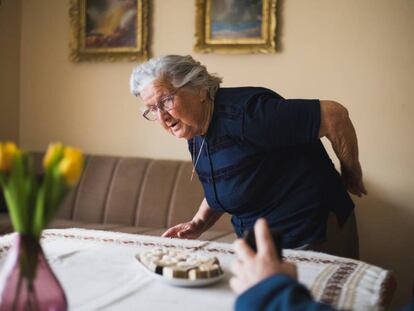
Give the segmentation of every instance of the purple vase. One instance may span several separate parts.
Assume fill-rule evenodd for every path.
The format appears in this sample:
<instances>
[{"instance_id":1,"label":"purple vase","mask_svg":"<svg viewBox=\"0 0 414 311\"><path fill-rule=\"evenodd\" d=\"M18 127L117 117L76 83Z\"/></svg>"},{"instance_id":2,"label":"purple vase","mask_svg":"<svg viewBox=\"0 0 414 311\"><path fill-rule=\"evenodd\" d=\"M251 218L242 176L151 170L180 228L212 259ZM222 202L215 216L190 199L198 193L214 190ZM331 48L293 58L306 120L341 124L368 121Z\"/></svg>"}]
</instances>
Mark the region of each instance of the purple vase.
<instances>
[{"instance_id":1,"label":"purple vase","mask_svg":"<svg viewBox=\"0 0 414 311\"><path fill-rule=\"evenodd\" d=\"M60 311L67 310L67 301L62 287L50 267L46 259L40 244L37 240L29 236L21 234L17 234L15 242L10 250L0 276L0 311L24 310L47 311Z\"/></svg>"}]
</instances>

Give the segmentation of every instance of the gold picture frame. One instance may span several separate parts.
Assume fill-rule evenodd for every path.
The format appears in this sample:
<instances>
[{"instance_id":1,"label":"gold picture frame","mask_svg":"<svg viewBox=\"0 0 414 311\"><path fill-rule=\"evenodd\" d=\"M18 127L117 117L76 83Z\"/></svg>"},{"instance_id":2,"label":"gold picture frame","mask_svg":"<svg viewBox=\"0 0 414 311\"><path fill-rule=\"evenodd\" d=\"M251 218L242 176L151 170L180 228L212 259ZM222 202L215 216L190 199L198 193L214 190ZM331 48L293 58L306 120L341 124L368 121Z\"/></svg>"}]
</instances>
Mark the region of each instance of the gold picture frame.
<instances>
[{"instance_id":1,"label":"gold picture frame","mask_svg":"<svg viewBox=\"0 0 414 311\"><path fill-rule=\"evenodd\" d=\"M242 0L235 1L217 0L196 0L196 42L194 48L195 52L208 53L271 53L276 52L276 4L277 0L264 0L260 1Z\"/></svg>"},{"instance_id":2,"label":"gold picture frame","mask_svg":"<svg viewBox=\"0 0 414 311\"><path fill-rule=\"evenodd\" d=\"M148 0L70 0L70 10L69 10L71 30L70 47L70 59L75 62L86 61L140 61L147 60L149 56L148 35L149 37L149 5Z\"/></svg>"}]
</instances>

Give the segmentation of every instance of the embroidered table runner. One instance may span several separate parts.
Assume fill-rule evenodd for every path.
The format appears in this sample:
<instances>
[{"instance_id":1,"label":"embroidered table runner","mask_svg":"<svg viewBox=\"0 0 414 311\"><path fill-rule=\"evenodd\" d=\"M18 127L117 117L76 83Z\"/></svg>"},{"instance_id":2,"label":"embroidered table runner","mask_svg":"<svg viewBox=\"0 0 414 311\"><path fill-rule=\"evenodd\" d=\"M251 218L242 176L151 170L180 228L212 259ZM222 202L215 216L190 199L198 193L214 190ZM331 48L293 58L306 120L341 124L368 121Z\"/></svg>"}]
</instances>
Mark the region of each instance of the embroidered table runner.
<instances>
[{"instance_id":1,"label":"embroidered table runner","mask_svg":"<svg viewBox=\"0 0 414 311\"><path fill-rule=\"evenodd\" d=\"M230 244L192 240L173 239L150 236L73 228L74 229L50 229L44 231L41 242L48 260L65 290L68 299L70 310L178 310L182 311L187 310L233 310L235 297L228 284L231 275L230 266L235 257ZM386 270L358 261L307 251L283 250L286 259L297 264L300 281L310 289L316 300L331 304L340 309L355 310L376 310L380 308L384 287L389 274ZM225 274L224 279L218 283L204 288L183 288L170 286L154 279L137 264L135 254L154 247L181 248L189 251L218 257ZM7 252L14 240L14 234L0 237L0 270L3 267Z\"/></svg>"}]
</instances>

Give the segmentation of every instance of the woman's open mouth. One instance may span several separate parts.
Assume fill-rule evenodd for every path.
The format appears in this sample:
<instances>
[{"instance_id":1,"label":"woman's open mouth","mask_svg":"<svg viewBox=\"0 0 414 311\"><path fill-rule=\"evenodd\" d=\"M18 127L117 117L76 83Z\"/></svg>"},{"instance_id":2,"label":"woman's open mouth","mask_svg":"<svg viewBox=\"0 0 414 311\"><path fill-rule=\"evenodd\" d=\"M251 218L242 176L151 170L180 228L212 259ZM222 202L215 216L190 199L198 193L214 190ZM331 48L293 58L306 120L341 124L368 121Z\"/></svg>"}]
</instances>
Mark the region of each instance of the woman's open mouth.
<instances>
[{"instance_id":1,"label":"woman's open mouth","mask_svg":"<svg viewBox=\"0 0 414 311\"><path fill-rule=\"evenodd\" d=\"M173 122L170 126L170 128L174 131L178 129L179 125L179 121L177 121Z\"/></svg>"}]
</instances>

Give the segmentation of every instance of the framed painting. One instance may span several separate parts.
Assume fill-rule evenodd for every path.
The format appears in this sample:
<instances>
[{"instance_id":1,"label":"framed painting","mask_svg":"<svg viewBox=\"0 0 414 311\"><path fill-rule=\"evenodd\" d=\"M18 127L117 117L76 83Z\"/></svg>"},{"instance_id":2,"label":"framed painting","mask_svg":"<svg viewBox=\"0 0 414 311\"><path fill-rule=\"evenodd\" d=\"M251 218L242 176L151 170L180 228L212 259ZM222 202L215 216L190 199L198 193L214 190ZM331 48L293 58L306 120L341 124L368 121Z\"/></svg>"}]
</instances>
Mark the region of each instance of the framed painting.
<instances>
[{"instance_id":1,"label":"framed painting","mask_svg":"<svg viewBox=\"0 0 414 311\"><path fill-rule=\"evenodd\" d=\"M138 61L148 59L149 54L148 41L149 15L148 0L70 0L70 20L71 28L70 59L75 62L82 61L116 61L120 60L129 61Z\"/></svg>"},{"instance_id":2,"label":"framed painting","mask_svg":"<svg viewBox=\"0 0 414 311\"><path fill-rule=\"evenodd\" d=\"M197 52L210 53L214 52L223 53L271 53L276 51L276 0L196 0L196 43L193 49Z\"/></svg>"}]
</instances>

